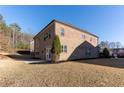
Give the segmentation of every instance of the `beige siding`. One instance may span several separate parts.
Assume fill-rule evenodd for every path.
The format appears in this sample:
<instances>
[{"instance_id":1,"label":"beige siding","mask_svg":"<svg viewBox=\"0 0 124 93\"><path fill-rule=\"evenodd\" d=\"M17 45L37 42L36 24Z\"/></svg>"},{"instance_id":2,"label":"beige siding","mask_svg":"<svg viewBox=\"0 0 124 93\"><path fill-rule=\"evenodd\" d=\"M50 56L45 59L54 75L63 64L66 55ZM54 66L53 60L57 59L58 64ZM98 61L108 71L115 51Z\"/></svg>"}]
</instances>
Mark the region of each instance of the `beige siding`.
<instances>
[{"instance_id":1,"label":"beige siding","mask_svg":"<svg viewBox=\"0 0 124 93\"><path fill-rule=\"evenodd\" d=\"M64 52L60 54L60 60L68 60L68 59L73 53L76 49L77 48L84 42L86 41L90 43L94 48L98 45L98 41L97 37L94 36L89 34L85 33L73 28L66 25L61 24L57 22L55 24L55 32L60 38L61 44L63 45L67 45L67 51L68 49L67 53ZM63 29L64 27L65 33L65 35L63 36L61 36L61 32L60 32L62 27ZM77 57L78 56L80 55L80 51L78 49L78 53ZM92 52L94 52L95 55L96 53L96 51L92 49ZM84 57L85 59L85 55L83 50L82 53L83 51L82 56L84 53ZM85 35L85 38L82 37L82 35ZM92 53L91 58L92 57L94 57ZM89 40L92 38L92 41ZM91 47L89 46L87 45L87 47Z\"/></svg>"},{"instance_id":2,"label":"beige siding","mask_svg":"<svg viewBox=\"0 0 124 93\"><path fill-rule=\"evenodd\" d=\"M53 38L54 40L55 35L58 35L60 39L61 45L66 45L67 47L67 52L62 52L60 55L60 59L59 59L60 61L65 60L69 60L85 58L94 58L98 56L97 53L98 55L98 47L97 49L98 42L98 38L95 36L91 34L81 31L78 29L72 27L68 25L62 23L60 22L54 21L48 25L43 31L37 34L34 38L34 47L35 57L40 58L44 60L46 60L46 48L52 48ZM51 34L51 38L45 41L44 40L44 36L49 32ZM64 28L64 36L61 36L61 29ZM90 53L89 51L90 49Z\"/></svg>"},{"instance_id":3,"label":"beige siding","mask_svg":"<svg viewBox=\"0 0 124 93\"><path fill-rule=\"evenodd\" d=\"M53 39L55 35L54 27L55 29L54 24L53 22L52 24L51 24L45 29L41 32L34 38L35 43L34 46L35 44L34 48L35 46L34 52L35 50L35 57L40 58L44 60L47 58L45 58L46 54L46 48L51 48L52 46ZM51 35L51 38L45 41L44 40L44 36L48 33L52 34Z\"/></svg>"}]
</instances>

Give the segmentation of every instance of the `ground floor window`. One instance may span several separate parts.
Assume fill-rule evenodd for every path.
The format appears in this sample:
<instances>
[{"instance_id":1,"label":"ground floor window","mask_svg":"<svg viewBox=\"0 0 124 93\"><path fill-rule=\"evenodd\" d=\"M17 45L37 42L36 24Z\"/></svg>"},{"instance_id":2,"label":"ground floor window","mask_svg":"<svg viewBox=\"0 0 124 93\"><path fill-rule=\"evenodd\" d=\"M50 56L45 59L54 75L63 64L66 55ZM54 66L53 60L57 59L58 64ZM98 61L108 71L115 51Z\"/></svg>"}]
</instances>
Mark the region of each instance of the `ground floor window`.
<instances>
[{"instance_id":1,"label":"ground floor window","mask_svg":"<svg viewBox=\"0 0 124 93\"><path fill-rule=\"evenodd\" d=\"M67 45L61 45L61 52L67 52Z\"/></svg>"}]
</instances>

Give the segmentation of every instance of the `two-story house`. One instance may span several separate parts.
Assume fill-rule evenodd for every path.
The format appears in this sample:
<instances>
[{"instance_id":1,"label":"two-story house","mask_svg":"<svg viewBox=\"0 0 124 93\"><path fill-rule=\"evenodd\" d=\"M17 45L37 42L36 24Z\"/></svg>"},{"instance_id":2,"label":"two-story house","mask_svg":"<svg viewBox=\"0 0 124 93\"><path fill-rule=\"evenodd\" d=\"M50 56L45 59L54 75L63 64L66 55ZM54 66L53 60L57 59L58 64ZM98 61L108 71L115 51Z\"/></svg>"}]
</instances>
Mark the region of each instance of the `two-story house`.
<instances>
[{"instance_id":1,"label":"two-story house","mask_svg":"<svg viewBox=\"0 0 124 93\"><path fill-rule=\"evenodd\" d=\"M73 26L69 24L64 23L56 20L53 20L37 34L34 38L34 49L35 57L40 58L43 60L45 60L50 61L52 56L51 50L53 41L56 34L57 36L58 34L61 44L61 52L60 56L59 61L70 60L82 59L87 58L94 58L98 57L98 47L97 49L98 43L98 38L97 36L86 31Z\"/></svg>"}]
</instances>

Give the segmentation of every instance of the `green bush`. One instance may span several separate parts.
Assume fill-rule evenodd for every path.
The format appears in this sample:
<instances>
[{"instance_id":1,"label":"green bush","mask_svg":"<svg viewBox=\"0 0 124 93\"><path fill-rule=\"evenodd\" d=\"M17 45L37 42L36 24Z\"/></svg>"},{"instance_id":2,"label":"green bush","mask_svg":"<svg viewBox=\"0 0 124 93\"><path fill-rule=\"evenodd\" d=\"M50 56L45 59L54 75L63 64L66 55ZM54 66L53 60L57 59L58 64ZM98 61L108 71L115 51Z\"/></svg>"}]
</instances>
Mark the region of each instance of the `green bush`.
<instances>
[{"instance_id":1,"label":"green bush","mask_svg":"<svg viewBox=\"0 0 124 93\"><path fill-rule=\"evenodd\" d=\"M52 46L52 50L51 51L53 56L52 57L52 62L57 62L59 58L59 54L61 53L61 45L59 37L56 35L53 42Z\"/></svg>"},{"instance_id":2,"label":"green bush","mask_svg":"<svg viewBox=\"0 0 124 93\"><path fill-rule=\"evenodd\" d=\"M103 54L105 58L109 58L109 54L110 56L109 51L106 47L105 49L104 47Z\"/></svg>"}]
</instances>

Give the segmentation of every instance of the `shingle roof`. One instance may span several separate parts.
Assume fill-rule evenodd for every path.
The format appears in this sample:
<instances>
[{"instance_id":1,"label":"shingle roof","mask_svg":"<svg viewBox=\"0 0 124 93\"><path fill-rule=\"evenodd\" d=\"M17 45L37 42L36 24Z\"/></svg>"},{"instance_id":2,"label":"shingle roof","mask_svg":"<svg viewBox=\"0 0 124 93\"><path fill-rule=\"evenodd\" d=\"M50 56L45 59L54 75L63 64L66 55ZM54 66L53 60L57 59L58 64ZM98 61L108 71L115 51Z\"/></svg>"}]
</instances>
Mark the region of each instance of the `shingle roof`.
<instances>
[{"instance_id":1,"label":"shingle roof","mask_svg":"<svg viewBox=\"0 0 124 93\"><path fill-rule=\"evenodd\" d=\"M46 26L36 35L35 34L34 38L46 28L52 23L54 22L58 22L58 23L66 25L73 28L78 30L79 31L89 34L98 38L99 38L99 37L91 33L84 30L71 25L72 24L68 24L54 19L55 20L53 20Z\"/></svg>"}]
</instances>

